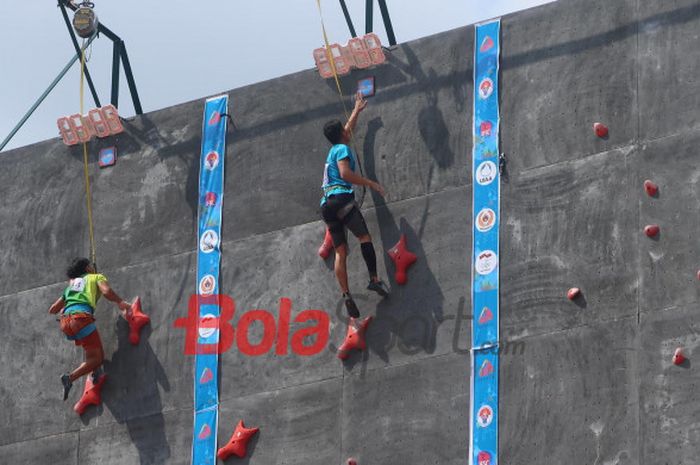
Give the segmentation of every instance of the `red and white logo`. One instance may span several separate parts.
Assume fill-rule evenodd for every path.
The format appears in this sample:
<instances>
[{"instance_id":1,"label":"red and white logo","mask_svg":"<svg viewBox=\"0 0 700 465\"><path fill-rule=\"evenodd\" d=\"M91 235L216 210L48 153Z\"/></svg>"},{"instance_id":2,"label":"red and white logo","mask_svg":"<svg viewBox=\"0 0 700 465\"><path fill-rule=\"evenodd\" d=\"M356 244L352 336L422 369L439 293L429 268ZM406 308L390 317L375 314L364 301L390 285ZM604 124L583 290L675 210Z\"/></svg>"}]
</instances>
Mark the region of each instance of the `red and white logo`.
<instances>
[{"instance_id":1,"label":"red and white logo","mask_svg":"<svg viewBox=\"0 0 700 465\"><path fill-rule=\"evenodd\" d=\"M484 78L479 86L479 95L481 99L485 99L489 98L492 94L494 89L494 85L493 81L489 78Z\"/></svg>"},{"instance_id":2,"label":"red and white logo","mask_svg":"<svg viewBox=\"0 0 700 465\"><path fill-rule=\"evenodd\" d=\"M211 434L211 429L208 424L204 424L200 430L198 435L198 439L203 440L208 438Z\"/></svg>"},{"instance_id":3,"label":"red and white logo","mask_svg":"<svg viewBox=\"0 0 700 465\"><path fill-rule=\"evenodd\" d=\"M214 376L213 377L213 372L208 368L204 368L200 377L199 383L202 384L206 384L211 381L213 380Z\"/></svg>"},{"instance_id":4,"label":"red and white logo","mask_svg":"<svg viewBox=\"0 0 700 465\"><path fill-rule=\"evenodd\" d=\"M219 123L221 118L221 116L219 112L216 111L212 113L212 114L209 121L209 125L215 125Z\"/></svg>"},{"instance_id":5,"label":"red and white logo","mask_svg":"<svg viewBox=\"0 0 700 465\"><path fill-rule=\"evenodd\" d=\"M205 196L205 206L210 207L216 206L215 205L217 200L217 196L216 193L212 192L208 192Z\"/></svg>"},{"instance_id":6,"label":"red and white logo","mask_svg":"<svg viewBox=\"0 0 700 465\"><path fill-rule=\"evenodd\" d=\"M487 250L480 253L477 257L475 265L475 268L478 274L483 275L487 275L495 270L498 264L498 258L495 252Z\"/></svg>"},{"instance_id":7,"label":"red and white logo","mask_svg":"<svg viewBox=\"0 0 700 465\"><path fill-rule=\"evenodd\" d=\"M481 451L477 456L477 464L480 465L492 465L491 455L490 453L485 451Z\"/></svg>"},{"instance_id":8,"label":"red and white logo","mask_svg":"<svg viewBox=\"0 0 700 465\"><path fill-rule=\"evenodd\" d=\"M218 245L219 240L218 235L215 230L209 230L205 231L200 240L200 250L204 253L210 253L216 249Z\"/></svg>"},{"instance_id":9,"label":"red and white logo","mask_svg":"<svg viewBox=\"0 0 700 465\"><path fill-rule=\"evenodd\" d=\"M489 184L494 181L497 175L498 170L494 162L490 161L484 161L477 167L476 174L476 180L478 184L483 186Z\"/></svg>"},{"instance_id":10,"label":"red and white logo","mask_svg":"<svg viewBox=\"0 0 700 465\"><path fill-rule=\"evenodd\" d=\"M202 277L199 284L199 293L204 296L213 294L216 286L216 281L213 275L209 274Z\"/></svg>"},{"instance_id":11,"label":"red and white logo","mask_svg":"<svg viewBox=\"0 0 700 465\"><path fill-rule=\"evenodd\" d=\"M212 314L208 313L201 317L198 327L198 332L200 337L206 339L210 337L218 330L219 324L219 318Z\"/></svg>"},{"instance_id":12,"label":"red and white logo","mask_svg":"<svg viewBox=\"0 0 700 465\"><path fill-rule=\"evenodd\" d=\"M482 377L486 377L494 373L494 368L490 361L488 360L484 360L479 371L479 376Z\"/></svg>"},{"instance_id":13,"label":"red and white logo","mask_svg":"<svg viewBox=\"0 0 700 465\"><path fill-rule=\"evenodd\" d=\"M481 137L486 137L491 136L492 129L493 125L490 121L484 121L480 123L480 133Z\"/></svg>"},{"instance_id":14,"label":"red and white logo","mask_svg":"<svg viewBox=\"0 0 700 465\"><path fill-rule=\"evenodd\" d=\"M477 423L482 429L490 425L493 419L493 411L491 407L487 405L482 405L478 411L477 418Z\"/></svg>"},{"instance_id":15,"label":"red and white logo","mask_svg":"<svg viewBox=\"0 0 700 465\"><path fill-rule=\"evenodd\" d=\"M213 170L218 166L220 157L218 153L215 151L210 151L205 158L205 168L209 170Z\"/></svg>"},{"instance_id":16,"label":"red and white logo","mask_svg":"<svg viewBox=\"0 0 700 465\"><path fill-rule=\"evenodd\" d=\"M488 208L483 208L477 216L476 226L479 232L487 232L493 227L495 223L496 215L493 210Z\"/></svg>"},{"instance_id":17,"label":"red and white logo","mask_svg":"<svg viewBox=\"0 0 700 465\"><path fill-rule=\"evenodd\" d=\"M495 44L493 40L490 36L486 36L482 42L480 46L480 52L485 52L491 49Z\"/></svg>"},{"instance_id":18,"label":"red and white logo","mask_svg":"<svg viewBox=\"0 0 700 465\"><path fill-rule=\"evenodd\" d=\"M488 307L484 307L482 310L478 320L478 323L482 325L487 323L492 320L493 320L494 316L492 312Z\"/></svg>"}]
</instances>

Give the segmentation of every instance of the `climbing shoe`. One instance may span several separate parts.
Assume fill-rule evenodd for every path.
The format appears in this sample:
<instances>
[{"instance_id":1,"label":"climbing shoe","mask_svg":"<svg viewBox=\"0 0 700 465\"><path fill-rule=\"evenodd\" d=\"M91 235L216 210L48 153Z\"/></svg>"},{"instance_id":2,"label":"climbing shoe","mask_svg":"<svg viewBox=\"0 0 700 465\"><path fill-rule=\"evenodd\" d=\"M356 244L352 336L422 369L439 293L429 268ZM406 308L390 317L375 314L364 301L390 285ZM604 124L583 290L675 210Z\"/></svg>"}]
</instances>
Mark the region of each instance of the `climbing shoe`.
<instances>
[{"instance_id":1,"label":"climbing shoe","mask_svg":"<svg viewBox=\"0 0 700 465\"><path fill-rule=\"evenodd\" d=\"M68 397L69 392L72 386L72 382L71 382L69 374L65 374L61 376L61 380L63 387L64 390L63 395L63 400L66 401Z\"/></svg>"},{"instance_id":2,"label":"climbing shoe","mask_svg":"<svg viewBox=\"0 0 700 465\"><path fill-rule=\"evenodd\" d=\"M371 280L370 279L369 285L368 283L367 289L375 292L379 294L379 295L383 297L387 297L389 295L389 291L387 287L381 280L376 282Z\"/></svg>"},{"instance_id":3,"label":"climbing shoe","mask_svg":"<svg viewBox=\"0 0 700 465\"><path fill-rule=\"evenodd\" d=\"M357 306L349 293L344 293L343 298L346 308L348 315L352 318L359 318L360 314L359 310Z\"/></svg>"}]
</instances>

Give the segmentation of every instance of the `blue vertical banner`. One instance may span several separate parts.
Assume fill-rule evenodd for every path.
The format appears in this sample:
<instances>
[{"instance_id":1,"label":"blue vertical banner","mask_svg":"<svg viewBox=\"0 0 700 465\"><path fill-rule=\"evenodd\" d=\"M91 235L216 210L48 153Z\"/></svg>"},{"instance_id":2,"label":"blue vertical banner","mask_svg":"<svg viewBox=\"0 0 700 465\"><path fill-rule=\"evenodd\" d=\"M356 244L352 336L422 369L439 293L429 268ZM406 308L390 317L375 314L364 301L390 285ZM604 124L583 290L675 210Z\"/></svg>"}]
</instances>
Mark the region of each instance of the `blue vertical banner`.
<instances>
[{"instance_id":1,"label":"blue vertical banner","mask_svg":"<svg viewBox=\"0 0 700 465\"><path fill-rule=\"evenodd\" d=\"M199 190L197 258L197 296L215 296L219 294L219 275L221 256L221 236L225 154L228 105L228 94L207 99L204 107L200 164ZM192 465L216 465L218 417L218 350L195 354L194 399L194 423L192 447ZM206 345L218 347L220 332L218 326L220 314L220 307L217 299L203 301L198 307L198 347Z\"/></svg>"},{"instance_id":2,"label":"blue vertical banner","mask_svg":"<svg viewBox=\"0 0 700 465\"><path fill-rule=\"evenodd\" d=\"M473 199L472 294L472 352L470 426L470 465L498 465L498 368L499 332L499 239L500 207L499 136L500 115L499 105L500 19L475 26L474 74L473 147L472 161L473 185Z\"/></svg>"}]
</instances>

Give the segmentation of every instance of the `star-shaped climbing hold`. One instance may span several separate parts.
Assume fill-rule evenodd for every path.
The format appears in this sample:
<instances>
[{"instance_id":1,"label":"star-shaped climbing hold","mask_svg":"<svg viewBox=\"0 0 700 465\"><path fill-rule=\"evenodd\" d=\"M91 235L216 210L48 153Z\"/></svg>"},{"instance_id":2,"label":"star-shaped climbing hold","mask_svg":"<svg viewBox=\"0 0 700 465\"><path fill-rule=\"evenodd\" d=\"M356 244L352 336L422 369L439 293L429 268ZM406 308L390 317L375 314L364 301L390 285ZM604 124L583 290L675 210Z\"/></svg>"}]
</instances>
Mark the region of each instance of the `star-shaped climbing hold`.
<instances>
[{"instance_id":1,"label":"star-shaped climbing hold","mask_svg":"<svg viewBox=\"0 0 700 465\"><path fill-rule=\"evenodd\" d=\"M237 425L228 443L217 451L217 457L222 460L227 460L232 454L240 458L244 458L246 454L247 445L249 441L259 430L259 428L246 428L244 425L243 420L240 420Z\"/></svg>"},{"instance_id":2,"label":"star-shaped climbing hold","mask_svg":"<svg viewBox=\"0 0 700 465\"><path fill-rule=\"evenodd\" d=\"M79 401L74 406L74 411L80 415L84 413L88 406L93 405L101 405L101 390L107 376L106 374L101 374L98 379L97 383L93 383L93 377L91 374L87 376L83 393Z\"/></svg>"},{"instance_id":3,"label":"star-shaped climbing hold","mask_svg":"<svg viewBox=\"0 0 700 465\"><path fill-rule=\"evenodd\" d=\"M337 355L341 360L345 360L349 355L350 351L355 349L359 350L363 350L366 348L365 337L365 332L373 317L369 316L359 322L356 318L351 318L348 327L345 339L338 351Z\"/></svg>"},{"instance_id":4,"label":"star-shaped climbing hold","mask_svg":"<svg viewBox=\"0 0 700 465\"><path fill-rule=\"evenodd\" d=\"M394 263L396 269L395 276L395 280L397 284L404 285L407 281L407 269L416 262L417 256L411 252L406 247L406 239L405 234L402 234L398 243L387 252Z\"/></svg>"},{"instance_id":5,"label":"star-shaped climbing hold","mask_svg":"<svg viewBox=\"0 0 700 465\"><path fill-rule=\"evenodd\" d=\"M142 327L150 322L150 318L141 311L141 302L139 297L137 297L126 314L126 321L128 322L130 329L129 340L133 346L134 345L138 344L140 340L140 331Z\"/></svg>"}]
</instances>

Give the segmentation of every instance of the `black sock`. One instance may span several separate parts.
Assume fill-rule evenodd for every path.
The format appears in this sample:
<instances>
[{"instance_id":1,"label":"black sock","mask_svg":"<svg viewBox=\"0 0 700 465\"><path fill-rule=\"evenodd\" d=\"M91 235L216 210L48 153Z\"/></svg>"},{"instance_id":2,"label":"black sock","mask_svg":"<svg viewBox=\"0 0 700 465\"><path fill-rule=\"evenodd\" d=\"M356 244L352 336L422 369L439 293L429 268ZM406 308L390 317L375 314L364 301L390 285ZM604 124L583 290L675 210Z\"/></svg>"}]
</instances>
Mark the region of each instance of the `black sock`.
<instances>
[{"instance_id":1,"label":"black sock","mask_svg":"<svg viewBox=\"0 0 700 465\"><path fill-rule=\"evenodd\" d=\"M365 243L361 243L361 250L363 258L367 266L368 271L371 279L377 275L376 254L372 242L367 242Z\"/></svg>"}]
</instances>

